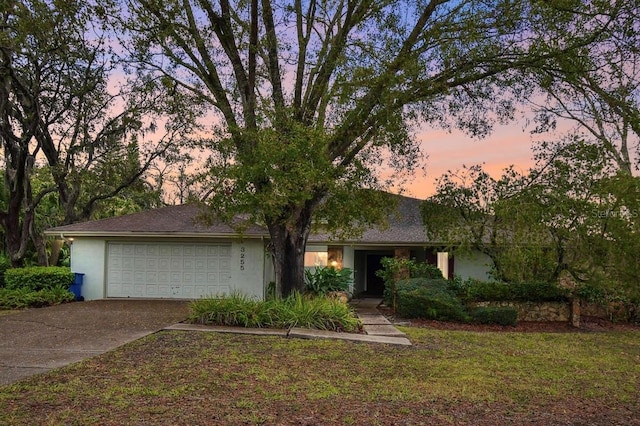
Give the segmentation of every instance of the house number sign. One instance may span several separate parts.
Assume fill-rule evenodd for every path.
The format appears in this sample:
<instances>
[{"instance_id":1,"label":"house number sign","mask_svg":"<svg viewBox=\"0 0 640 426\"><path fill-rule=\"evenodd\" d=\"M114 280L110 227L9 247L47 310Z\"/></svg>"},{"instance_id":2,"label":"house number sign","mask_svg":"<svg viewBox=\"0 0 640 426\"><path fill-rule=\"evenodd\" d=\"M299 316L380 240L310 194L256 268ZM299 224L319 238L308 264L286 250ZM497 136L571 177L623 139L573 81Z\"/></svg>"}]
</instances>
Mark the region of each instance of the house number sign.
<instances>
[{"instance_id":1,"label":"house number sign","mask_svg":"<svg viewBox=\"0 0 640 426\"><path fill-rule=\"evenodd\" d=\"M243 271L245 270L246 250L245 246L241 246L240 249L240 270Z\"/></svg>"}]
</instances>

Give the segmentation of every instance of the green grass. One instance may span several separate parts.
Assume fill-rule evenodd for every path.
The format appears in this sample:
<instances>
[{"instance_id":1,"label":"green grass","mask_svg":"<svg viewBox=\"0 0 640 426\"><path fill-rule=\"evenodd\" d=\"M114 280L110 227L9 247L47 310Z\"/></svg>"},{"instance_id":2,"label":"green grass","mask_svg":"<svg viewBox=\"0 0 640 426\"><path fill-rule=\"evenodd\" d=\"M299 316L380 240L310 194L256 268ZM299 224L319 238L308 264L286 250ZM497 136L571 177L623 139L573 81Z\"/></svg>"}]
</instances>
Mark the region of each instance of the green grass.
<instances>
[{"instance_id":1,"label":"green grass","mask_svg":"<svg viewBox=\"0 0 640 426\"><path fill-rule=\"evenodd\" d=\"M582 333L506 333L443 331L408 327L403 329L415 345L407 347L325 340L321 341L288 339L275 337L188 332L161 332L98 357L8 386L0 389L0 424L285 424L385 424L634 424L640 414L640 332Z\"/></svg>"}]
</instances>

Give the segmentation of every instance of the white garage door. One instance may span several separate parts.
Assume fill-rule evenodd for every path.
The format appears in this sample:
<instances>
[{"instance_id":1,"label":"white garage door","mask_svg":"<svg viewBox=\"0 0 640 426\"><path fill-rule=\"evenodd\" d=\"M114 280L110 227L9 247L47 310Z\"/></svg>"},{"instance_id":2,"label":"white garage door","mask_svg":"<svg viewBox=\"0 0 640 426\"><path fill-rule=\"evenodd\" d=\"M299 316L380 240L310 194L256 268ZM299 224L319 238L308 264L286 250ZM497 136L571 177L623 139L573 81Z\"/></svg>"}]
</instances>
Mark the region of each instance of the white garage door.
<instances>
[{"instance_id":1,"label":"white garage door","mask_svg":"<svg viewBox=\"0 0 640 426\"><path fill-rule=\"evenodd\" d=\"M206 244L162 243L113 243L108 243L107 266L107 297L172 298L183 298L188 299L225 293L229 295L231 282L231 244L210 245Z\"/></svg>"}]
</instances>

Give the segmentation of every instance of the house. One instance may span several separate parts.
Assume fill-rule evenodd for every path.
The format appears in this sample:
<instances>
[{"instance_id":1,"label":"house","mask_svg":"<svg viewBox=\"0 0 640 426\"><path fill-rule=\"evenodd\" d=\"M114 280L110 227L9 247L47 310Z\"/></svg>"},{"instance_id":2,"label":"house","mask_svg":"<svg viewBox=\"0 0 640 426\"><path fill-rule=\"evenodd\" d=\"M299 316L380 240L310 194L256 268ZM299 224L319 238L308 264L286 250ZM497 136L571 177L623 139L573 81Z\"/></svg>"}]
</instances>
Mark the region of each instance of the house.
<instances>
[{"instance_id":1,"label":"house","mask_svg":"<svg viewBox=\"0 0 640 426\"><path fill-rule=\"evenodd\" d=\"M230 226L223 224L207 225L194 221L199 212L195 205L177 205L111 218L57 227L45 232L51 237L62 238L71 244L71 271L83 274L82 295L87 300L110 298L172 298L189 299L233 292L240 292L263 299L269 281L273 280L273 265L267 249L269 234L265 228L257 226L249 227L239 236ZM313 234L309 237L305 259L305 267L332 266L351 268L354 272L354 293L377 295L382 293L384 284L375 272L381 268L380 262L383 257L408 257L438 265L446 278L456 274L464 278L486 279L490 259L481 255L458 256L454 258L427 239L420 212L420 199L398 196L397 210L388 218L388 226L367 229L360 238L334 242L329 235Z\"/></svg>"}]
</instances>

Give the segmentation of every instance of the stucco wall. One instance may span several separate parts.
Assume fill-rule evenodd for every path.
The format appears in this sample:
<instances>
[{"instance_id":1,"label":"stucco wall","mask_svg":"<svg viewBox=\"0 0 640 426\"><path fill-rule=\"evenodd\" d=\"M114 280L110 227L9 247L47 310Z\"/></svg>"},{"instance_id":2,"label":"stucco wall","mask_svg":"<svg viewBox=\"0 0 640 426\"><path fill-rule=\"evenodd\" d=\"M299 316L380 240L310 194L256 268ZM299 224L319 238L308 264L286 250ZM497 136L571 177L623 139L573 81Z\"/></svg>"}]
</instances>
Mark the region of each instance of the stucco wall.
<instances>
[{"instance_id":1,"label":"stucco wall","mask_svg":"<svg viewBox=\"0 0 640 426\"><path fill-rule=\"evenodd\" d=\"M349 289L350 293L354 293L355 285L355 251L353 247L349 246L343 246L343 267L352 269L352 279L354 279Z\"/></svg>"},{"instance_id":2,"label":"stucco wall","mask_svg":"<svg viewBox=\"0 0 640 426\"><path fill-rule=\"evenodd\" d=\"M71 246L71 271L78 273L84 273L83 284L81 288L81 295L87 300L103 299L105 296L105 274L106 244L105 240L99 239L94 239L76 238Z\"/></svg>"},{"instance_id":3,"label":"stucco wall","mask_svg":"<svg viewBox=\"0 0 640 426\"><path fill-rule=\"evenodd\" d=\"M265 269L265 249L262 241L256 240L244 240L246 241L232 243L232 282L234 290L247 295L263 299L265 295L264 277Z\"/></svg>"},{"instance_id":4,"label":"stucco wall","mask_svg":"<svg viewBox=\"0 0 640 426\"><path fill-rule=\"evenodd\" d=\"M466 254L456 254L454 260L454 274L461 277L464 280L471 278L481 280L489 280L489 275L487 274L491 271L492 260L485 254L478 252Z\"/></svg>"}]
</instances>

